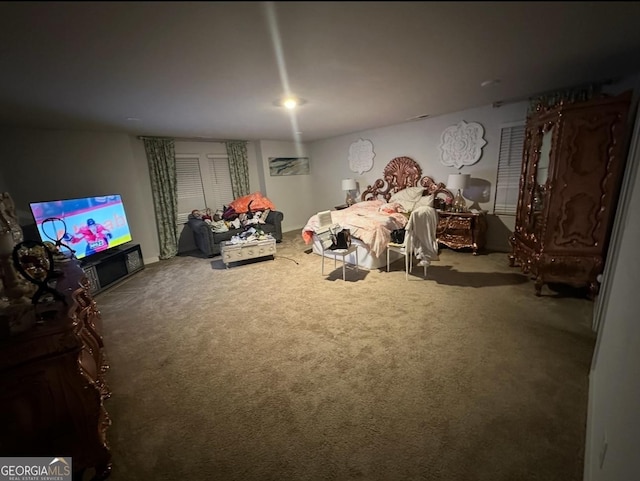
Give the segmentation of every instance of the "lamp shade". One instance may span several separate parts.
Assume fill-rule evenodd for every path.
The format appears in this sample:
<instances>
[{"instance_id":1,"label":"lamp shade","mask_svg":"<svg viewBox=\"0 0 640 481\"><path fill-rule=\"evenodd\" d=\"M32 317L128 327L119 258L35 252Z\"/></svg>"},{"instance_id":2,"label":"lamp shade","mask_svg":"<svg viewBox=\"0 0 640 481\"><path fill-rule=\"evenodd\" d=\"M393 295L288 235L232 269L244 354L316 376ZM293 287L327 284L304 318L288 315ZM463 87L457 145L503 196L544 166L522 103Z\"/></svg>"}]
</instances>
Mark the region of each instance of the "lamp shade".
<instances>
[{"instance_id":1,"label":"lamp shade","mask_svg":"<svg viewBox=\"0 0 640 481\"><path fill-rule=\"evenodd\" d=\"M345 191L356 190L357 188L356 182L355 179L343 179L342 182L342 190Z\"/></svg>"},{"instance_id":2,"label":"lamp shade","mask_svg":"<svg viewBox=\"0 0 640 481\"><path fill-rule=\"evenodd\" d=\"M447 187L449 189L457 189L464 190L467 186L470 178L470 174L451 174L448 176Z\"/></svg>"}]
</instances>

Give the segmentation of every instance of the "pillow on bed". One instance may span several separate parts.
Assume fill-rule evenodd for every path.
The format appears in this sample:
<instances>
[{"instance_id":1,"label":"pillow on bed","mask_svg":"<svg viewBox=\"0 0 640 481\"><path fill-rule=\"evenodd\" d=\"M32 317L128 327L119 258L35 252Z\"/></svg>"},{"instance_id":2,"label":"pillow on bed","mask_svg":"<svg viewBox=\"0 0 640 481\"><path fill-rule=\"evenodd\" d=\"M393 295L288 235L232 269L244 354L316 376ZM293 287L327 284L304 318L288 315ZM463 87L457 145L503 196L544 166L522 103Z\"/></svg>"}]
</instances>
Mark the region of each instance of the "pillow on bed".
<instances>
[{"instance_id":1,"label":"pillow on bed","mask_svg":"<svg viewBox=\"0 0 640 481\"><path fill-rule=\"evenodd\" d=\"M420 186L416 187L409 187L402 190L392 195L389 201L390 203L397 202L401 204L408 211L413 210L415 203L422 198L424 188Z\"/></svg>"},{"instance_id":2,"label":"pillow on bed","mask_svg":"<svg viewBox=\"0 0 640 481\"><path fill-rule=\"evenodd\" d=\"M415 210L419 207L425 207L423 206L433 207L435 194L431 194L429 195L423 196L415 203L414 208Z\"/></svg>"}]
</instances>

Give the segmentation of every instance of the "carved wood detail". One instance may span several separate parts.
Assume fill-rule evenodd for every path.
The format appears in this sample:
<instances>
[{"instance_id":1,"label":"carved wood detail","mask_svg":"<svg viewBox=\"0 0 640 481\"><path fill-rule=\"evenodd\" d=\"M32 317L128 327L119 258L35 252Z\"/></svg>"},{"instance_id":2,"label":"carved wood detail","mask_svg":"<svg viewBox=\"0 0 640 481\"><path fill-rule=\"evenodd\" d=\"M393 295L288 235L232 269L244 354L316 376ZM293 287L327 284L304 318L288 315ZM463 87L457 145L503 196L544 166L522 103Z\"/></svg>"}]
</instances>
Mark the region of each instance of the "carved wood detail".
<instances>
[{"instance_id":1,"label":"carved wood detail","mask_svg":"<svg viewBox=\"0 0 640 481\"><path fill-rule=\"evenodd\" d=\"M541 295L542 286L551 282L568 284L577 287L588 287L590 297L594 297L600 288L596 278L602 273L626 159L625 140L631 91L616 97L601 97L581 103L561 104L555 108L542 110L528 118L526 131L515 228L510 240L512 250L509 256L510 264L535 277L535 295ZM543 134L552 128L553 132L549 157L548 179L542 184L538 184L537 173Z\"/></svg>"},{"instance_id":2,"label":"carved wood detail","mask_svg":"<svg viewBox=\"0 0 640 481\"><path fill-rule=\"evenodd\" d=\"M383 178L375 181L364 190L361 195L361 201L383 198L388 202L393 194L409 187L414 187L421 186L425 187L425 195L433 194L437 197L441 196L452 200L453 196L451 192L446 189L445 184L441 183L437 183L430 177L426 176L422 177L422 170L419 164L409 157L398 157L391 160L385 167L383 171Z\"/></svg>"},{"instance_id":3,"label":"carved wood detail","mask_svg":"<svg viewBox=\"0 0 640 481\"><path fill-rule=\"evenodd\" d=\"M0 341L0 419L3 429L0 433L0 451L6 456L52 456L63 451L73 458L74 480L87 469L95 470L94 480L107 479L111 469L111 455L105 432L111 423L103 402L110 396L104 377L106 366L103 341L99 332L100 314L86 287L74 292L71 307L61 304L42 324Z\"/></svg>"},{"instance_id":4,"label":"carved wood detail","mask_svg":"<svg viewBox=\"0 0 640 481\"><path fill-rule=\"evenodd\" d=\"M436 233L438 243L453 249L471 248L475 255L484 248L486 239L486 232L487 228L486 217L484 213L475 213L467 212L463 213L445 212L438 211L438 221Z\"/></svg>"}]
</instances>

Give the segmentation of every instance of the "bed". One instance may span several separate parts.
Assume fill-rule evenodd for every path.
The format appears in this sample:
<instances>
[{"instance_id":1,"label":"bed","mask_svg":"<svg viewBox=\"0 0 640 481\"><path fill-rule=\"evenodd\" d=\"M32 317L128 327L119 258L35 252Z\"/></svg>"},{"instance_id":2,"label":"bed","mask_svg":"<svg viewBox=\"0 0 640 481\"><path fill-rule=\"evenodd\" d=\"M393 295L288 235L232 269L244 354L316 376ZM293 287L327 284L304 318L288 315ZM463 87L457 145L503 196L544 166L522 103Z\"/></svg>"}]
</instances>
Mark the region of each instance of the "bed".
<instances>
[{"instance_id":1,"label":"bed","mask_svg":"<svg viewBox=\"0 0 640 481\"><path fill-rule=\"evenodd\" d=\"M416 205L415 209L430 217L437 216L433 207L421 208L429 204L437 206L440 202L452 202L453 196L443 183L436 183L431 177L423 176L421 167L410 157L398 157L391 160L383 170L383 177L367 187L361 194L361 201L345 209L331 211L332 222L350 230L353 244L357 246L358 267L366 269L378 269L386 266L386 247L390 240L392 230L404 228L408 222L411 205ZM313 252L319 255L323 255L322 243L315 233L320 226L318 215L312 215L302 230L302 237L307 245L312 245ZM435 245L435 226L426 232L422 232L425 241ZM403 201L406 194L425 198L409 204ZM400 253L390 252L390 263L402 257ZM347 255L346 262L356 264L356 254Z\"/></svg>"}]
</instances>

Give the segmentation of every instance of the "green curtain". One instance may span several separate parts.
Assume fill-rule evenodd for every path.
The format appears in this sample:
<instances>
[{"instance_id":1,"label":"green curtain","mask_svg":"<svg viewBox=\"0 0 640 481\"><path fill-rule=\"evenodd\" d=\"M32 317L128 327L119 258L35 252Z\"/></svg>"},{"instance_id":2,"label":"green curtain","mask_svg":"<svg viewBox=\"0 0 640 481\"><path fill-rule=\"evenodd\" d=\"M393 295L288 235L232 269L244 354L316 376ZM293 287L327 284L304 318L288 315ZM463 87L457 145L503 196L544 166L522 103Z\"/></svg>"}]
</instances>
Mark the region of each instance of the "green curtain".
<instances>
[{"instance_id":1,"label":"green curtain","mask_svg":"<svg viewBox=\"0 0 640 481\"><path fill-rule=\"evenodd\" d=\"M232 190L235 199L249 194L250 192L247 151L247 141L226 141L226 147L231 178Z\"/></svg>"},{"instance_id":2,"label":"green curtain","mask_svg":"<svg viewBox=\"0 0 640 481\"><path fill-rule=\"evenodd\" d=\"M145 138L144 142L146 154L149 166L155 213L158 231L160 247L160 259L168 259L176 256L178 249L177 214L177 178L174 139L154 139Z\"/></svg>"}]
</instances>

